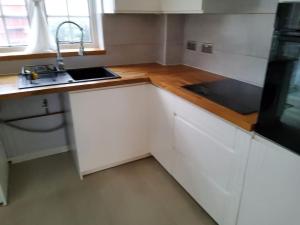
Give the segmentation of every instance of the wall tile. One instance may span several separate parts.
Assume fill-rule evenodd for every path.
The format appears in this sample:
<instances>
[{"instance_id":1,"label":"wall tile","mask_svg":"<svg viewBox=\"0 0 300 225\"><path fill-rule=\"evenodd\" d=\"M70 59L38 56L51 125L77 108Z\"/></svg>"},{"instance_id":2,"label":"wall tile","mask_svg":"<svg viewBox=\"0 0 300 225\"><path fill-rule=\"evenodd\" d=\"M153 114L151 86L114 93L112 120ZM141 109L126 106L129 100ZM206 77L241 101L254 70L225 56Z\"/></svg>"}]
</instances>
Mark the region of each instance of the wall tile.
<instances>
[{"instance_id":1,"label":"wall tile","mask_svg":"<svg viewBox=\"0 0 300 225\"><path fill-rule=\"evenodd\" d=\"M157 35L158 31L158 16L154 15L135 15L119 14L114 15L104 15L103 20L103 25L105 41L106 45L134 44L149 44L158 43L158 39Z\"/></svg>"},{"instance_id":2,"label":"wall tile","mask_svg":"<svg viewBox=\"0 0 300 225\"><path fill-rule=\"evenodd\" d=\"M226 76L235 78L262 86L264 81L265 74L265 70L270 49L275 14L252 14L228 15L213 14L209 15L188 15L185 20L184 41L193 40L199 43L214 43L214 54L205 54L198 51L192 52L188 50L184 50L184 63L196 67Z\"/></svg>"},{"instance_id":3,"label":"wall tile","mask_svg":"<svg viewBox=\"0 0 300 225\"><path fill-rule=\"evenodd\" d=\"M183 49L184 39L184 27L185 15L161 15L159 18L158 34L159 46L157 52L157 62L164 65L173 65L182 64Z\"/></svg>"}]
</instances>

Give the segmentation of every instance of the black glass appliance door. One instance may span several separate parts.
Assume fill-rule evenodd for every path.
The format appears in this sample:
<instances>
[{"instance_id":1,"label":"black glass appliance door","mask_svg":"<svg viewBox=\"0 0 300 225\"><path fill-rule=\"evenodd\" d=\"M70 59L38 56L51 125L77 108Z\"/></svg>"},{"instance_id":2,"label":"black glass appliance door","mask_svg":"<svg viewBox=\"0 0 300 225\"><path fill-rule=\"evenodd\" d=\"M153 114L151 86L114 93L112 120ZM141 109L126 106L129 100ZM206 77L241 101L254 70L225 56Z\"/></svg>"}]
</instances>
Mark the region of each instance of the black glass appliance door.
<instances>
[{"instance_id":1,"label":"black glass appliance door","mask_svg":"<svg viewBox=\"0 0 300 225\"><path fill-rule=\"evenodd\" d=\"M292 36L275 33L273 40L272 48L263 94L261 108L256 131L266 137L300 154L300 38L296 36Z\"/></svg>"},{"instance_id":2,"label":"black glass appliance door","mask_svg":"<svg viewBox=\"0 0 300 225\"><path fill-rule=\"evenodd\" d=\"M284 3L280 3L278 6L277 15L275 25L276 30L283 31L291 30L298 31L300 30L300 22L299 24L300 18L300 2L288 2Z\"/></svg>"}]
</instances>

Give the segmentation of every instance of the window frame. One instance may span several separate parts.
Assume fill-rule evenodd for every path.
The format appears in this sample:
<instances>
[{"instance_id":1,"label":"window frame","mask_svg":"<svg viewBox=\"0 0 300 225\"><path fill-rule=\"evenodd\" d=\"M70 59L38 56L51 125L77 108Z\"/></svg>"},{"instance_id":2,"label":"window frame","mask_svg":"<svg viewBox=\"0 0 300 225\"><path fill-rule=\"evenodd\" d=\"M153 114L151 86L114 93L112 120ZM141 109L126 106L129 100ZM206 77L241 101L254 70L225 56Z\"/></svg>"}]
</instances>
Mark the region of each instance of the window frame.
<instances>
[{"instance_id":1,"label":"window frame","mask_svg":"<svg viewBox=\"0 0 300 225\"><path fill-rule=\"evenodd\" d=\"M25 50L25 49L27 45L13 45L9 46L0 46L0 53L6 52L10 53L8 52L20 51ZM7 32L8 32L6 26L5 19L4 21L5 15L4 17L2 5L0 5L0 9L1 15L0 17L3 19L3 23L7 40L9 43L9 40ZM27 17L29 25L30 27L31 20L29 10L29 0L25 0L25 7L27 11Z\"/></svg>"},{"instance_id":2,"label":"window frame","mask_svg":"<svg viewBox=\"0 0 300 225\"><path fill-rule=\"evenodd\" d=\"M98 29L97 18L96 1L92 0L87 0L88 4L89 16L90 23L91 41L90 43L84 43L84 47L87 48L93 48L98 49L96 48L100 48L103 46L99 46L99 31ZM5 53L22 52L26 49L27 45L21 45L17 46L8 46L0 47L0 53ZM32 2L28 2L31 0L25 0L26 7L28 20L30 25L32 18ZM61 45L61 49L72 49L77 48L77 44L67 44L69 43L63 44L63 42ZM48 18L46 11L45 5L43 2L43 9L45 13L46 17L47 20Z\"/></svg>"}]
</instances>

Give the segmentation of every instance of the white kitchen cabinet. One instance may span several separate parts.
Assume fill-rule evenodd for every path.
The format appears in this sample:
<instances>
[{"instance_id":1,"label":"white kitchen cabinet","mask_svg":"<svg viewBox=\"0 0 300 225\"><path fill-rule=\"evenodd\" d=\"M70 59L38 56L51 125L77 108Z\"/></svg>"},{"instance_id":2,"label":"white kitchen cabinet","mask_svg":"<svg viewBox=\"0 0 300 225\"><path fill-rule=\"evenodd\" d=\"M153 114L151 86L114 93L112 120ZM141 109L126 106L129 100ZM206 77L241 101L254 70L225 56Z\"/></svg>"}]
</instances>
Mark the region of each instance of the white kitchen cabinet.
<instances>
[{"instance_id":1,"label":"white kitchen cabinet","mask_svg":"<svg viewBox=\"0 0 300 225\"><path fill-rule=\"evenodd\" d=\"M206 13L228 13L232 14L255 13L275 13L277 8L278 0L222 0L224 1L216 0L203 0L203 12Z\"/></svg>"},{"instance_id":2,"label":"white kitchen cabinet","mask_svg":"<svg viewBox=\"0 0 300 225\"><path fill-rule=\"evenodd\" d=\"M212 217L221 225L232 225L236 224L241 193L248 152L250 147L251 133L246 132L216 116L178 97L175 106L174 145L175 159L174 176L178 181Z\"/></svg>"},{"instance_id":3,"label":"white kitchen cabinet","mask_svg":"<svg viewBox=\"0 0 300 225\"><path fill-rule=\"evenodd\" d=\"M232 225L236 224L237 217L242 187L248 152L250 147L251 134L242 130L218 117L166 91L153 87L151 90L152 111L151 132L150 150L154 156L168 171L191 195L220 225Z\"/></svg>"},{"instance_id":4,"label":"white kitchen cabinet","mask_svg":"<svg viewBox=\"0 0 300 225\"><path fill-rule=\"evenodd\" d=\"M164 13L221 13L219 14L226 13L234 13L232 14L239 13L237 14L244 13L275 13L277 8L278 0L221 0L223 1L217 0L188 0L184 1L180 0L161 0L161 11Z\"/></svg>"},{"instance_id":5,"label":"white kitchen cabinet","mask_svg":"<svg viewBox=\"0 0 300 225\"><path fill-rule=\"evenodd\" d=\"M148 85L136 85L138 86L115 87L104 89L96 89L69 93L67 101L70 109L70 115L68 121L71 132L69 132L72 149L75 153L75 157L78 169L81 176L144 157L149 155L148 140L148 112L147 93Z\"/></svg>"},{"instance_id":6,"label":"white kitchen cabinet","mask_svg":"<svg viewBox=\"0 0 300 225\"><path fill-rule=\"evenodd\" d=\"M103 0L103 9L104 13L203 13L202 6L202 0L184 0L186 1L178 0L150 0L152 1L146 0Z\"/></svg>"},{"instance_id":7,"label":"white kitchen cabinet","mask_svg":"<svg viewBox=\"0 0 300 225\"><path fill-rule=\"evenodd\" d=\"M300 156L293 153L261 137L256 136L251 145L251 147L244 188L239 216L238 225L251 225L255 224L264 225L281 225L285 224L292 225L296 225L300 224L300 209L299 205L300 199L300 178L299 174L300 168Z\"/></svg>"},{"instance_id":8,"label":"white kitchen cabinet","mask_svg":"<svg viewBox=\"0 0 300 225\"><path fill-rule=\"evenodd\" d=\"M103 9L104 13L159 13L161 10L161 4L160 0L103 0Z\"/></svg>"},{"instance_id":9,"label":"white kitchen cabinet","mask_svg":"<svg viewBox=\"0 0 300 225\"><path fill-rule=\"evenodd\" d=\"M7 197L8 179L8 164L6 156L3 145L2 144L0 140L0 204L2 204L6 205L7 203Z\"/></svg>"},{"instance_id":10,"label":"white kitchen cabinet","mask_svg":"<svg viewBox=\"0 0 300 225\"><path fill-rule=\"evenodd\" d=\"M278 0L246 0L242 1L238 0L235 0L236 8L235 12L240 13L276 13L277 8L278 4Z\"/></svg>"},{"instance_id":11,"label":"white kitchen cabinet","mask_svg":"<svg viewBox=\"0 0 300 225\"><path fill-rule=\"evenodd\" d=\"M74 154L78 170L81 176L147 156L151 153L161 164L214 219L221 225L236 225L238 212L252 133L247 132L211 113L167 91L151 85L143 84L144 85L126 86L72 92L67 95L66 103L67 117L71 147Z\"/></svg>"},{"instance_id":12,"label":"white kitchen cabinet","mask_svg":"<svg viewBox=\"0 0 300 225\"><path fill-rule=\"evenodd\" d=\"M161 0L161 11L164 13L203 13L203 0L184 0L186 1L178 0Z\"/></svg>"},{"instance_id":13,"label":"white kitchen cabinet","mask_svg":"<svg viewBox=\"0 0 300 225\"><path fill-rule=\"evenodd\" d=\"M277 8L278 0L224 0L223 1L217 0L184 0L186 1L178 0L113 0L103 0L104 13L177 13L181 14L196 13L259 13L275 13Z\"/></svg>"},{"instance_id":14,"label":"white kitchen cabinet","mask_svg":"<svg viewBox=\"0 0 300 225\"><path fill-rule=\"evenodd\" d=\"M174 155L172 147L173 147L173 139L174 117L174 110L175 96L170 93L169 92L151 85L149 88L149 102L151 111L150 122L150 139L149 144L151 153L171 175L173 172L172 170L174 161L173 157Z\"/></svg>"}]
</instances>

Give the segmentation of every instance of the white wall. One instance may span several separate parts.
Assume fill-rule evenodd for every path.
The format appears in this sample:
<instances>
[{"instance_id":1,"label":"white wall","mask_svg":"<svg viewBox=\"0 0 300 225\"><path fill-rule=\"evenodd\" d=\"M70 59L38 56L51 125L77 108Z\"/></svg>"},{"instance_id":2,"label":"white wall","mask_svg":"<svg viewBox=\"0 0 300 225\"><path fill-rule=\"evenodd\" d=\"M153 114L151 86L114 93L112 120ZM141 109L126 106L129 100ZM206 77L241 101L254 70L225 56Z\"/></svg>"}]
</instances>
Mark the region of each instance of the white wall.
<instances>
[{"instance_id":1,"label":"white wall","mask_svg":"<svg viewBox=\"0 0 300 225\"><path fill-rule=\"evenodd\" d=\"M207 43L213 43L214 47L213 54L200 53L200 47L197 52L186 50L184 52L184 64L192 66L215 73L230 77L262 86L264 82L265 75L271 42L275 18L275 14L237 14L233 15L209 14L203 15L187 15L185 22L185 26L184 37L185 43L190 40Z\"/></svg>"},{"instance_id":2,"label":"white wall","mask_svg":"<svg viewBox=\"0 0 300 225\"><path fill-rule=\"evenodd\" d=\"M158 30L158 34L159 45L157 58L157 62L163 65L171 65L182 64L183 53L184 39L184 27L185 15L174 15L162 15L159 17Z\"/></svg>"},{"instance_id":3,"label":"white wall","mask_svg":"<svg viewBox=\"0 0 300 225\"><path fill-rule=\"evenodd\" d=\"M166 31L167 35L166 44L167 48L166 55L166 65L182 64L183 51L184 43L184 29L185 15L168 15L168 25Z\"/></svg>"},{"instance_id":4,"label":"white wall","mask_svg":"<svg viewBox=\"0 0 300 225\"><path fill-rule=\"evenodd\" d=\"M157 62L163 65L167 64L166 63L166 54L167 48L166 44L167 34L166 30L168 25L167 16L165 15L160 15L158 19L159 19L158 24L158 28L157 35L158 41L157 58Z\"/></svg>"},{"instance_id":5,"label":"white wall","mask_svg":"<svg viewBox=\"0 0 300 225\"><path fill-rule=\"evenodd\" d=\"M159 40L157 35L159 26L159 16L155 15L104 15L103 20L105 46L107 51L106 55L95 56L73 57L65 58L66 67L71 68L110 65L127 64L148 63L157 61L158 48ZM30 133L13 129L2 126L0 134L3 138L8 157L18 160L25 158L30 158L42 154L46 154L50 151L56 151L65 150L67 142L64 128L52 133ZM10 119L44 113L44 109L41 107L43 99L48 99L51 112L62 110L60 99L57 93L52 95L38 96L14 100L0 101L0 118L5 119ZM22 125L31 128L36 128L45 129L55 126L63 121L63 115L56 115L35 119L24 120L16 123L18 125ZM10 61L0 62L0 74L6 73L19 72L23 65L55 63L55 59L42 59L38 60L30 60Z\"/></svg>"}]
</instances>

